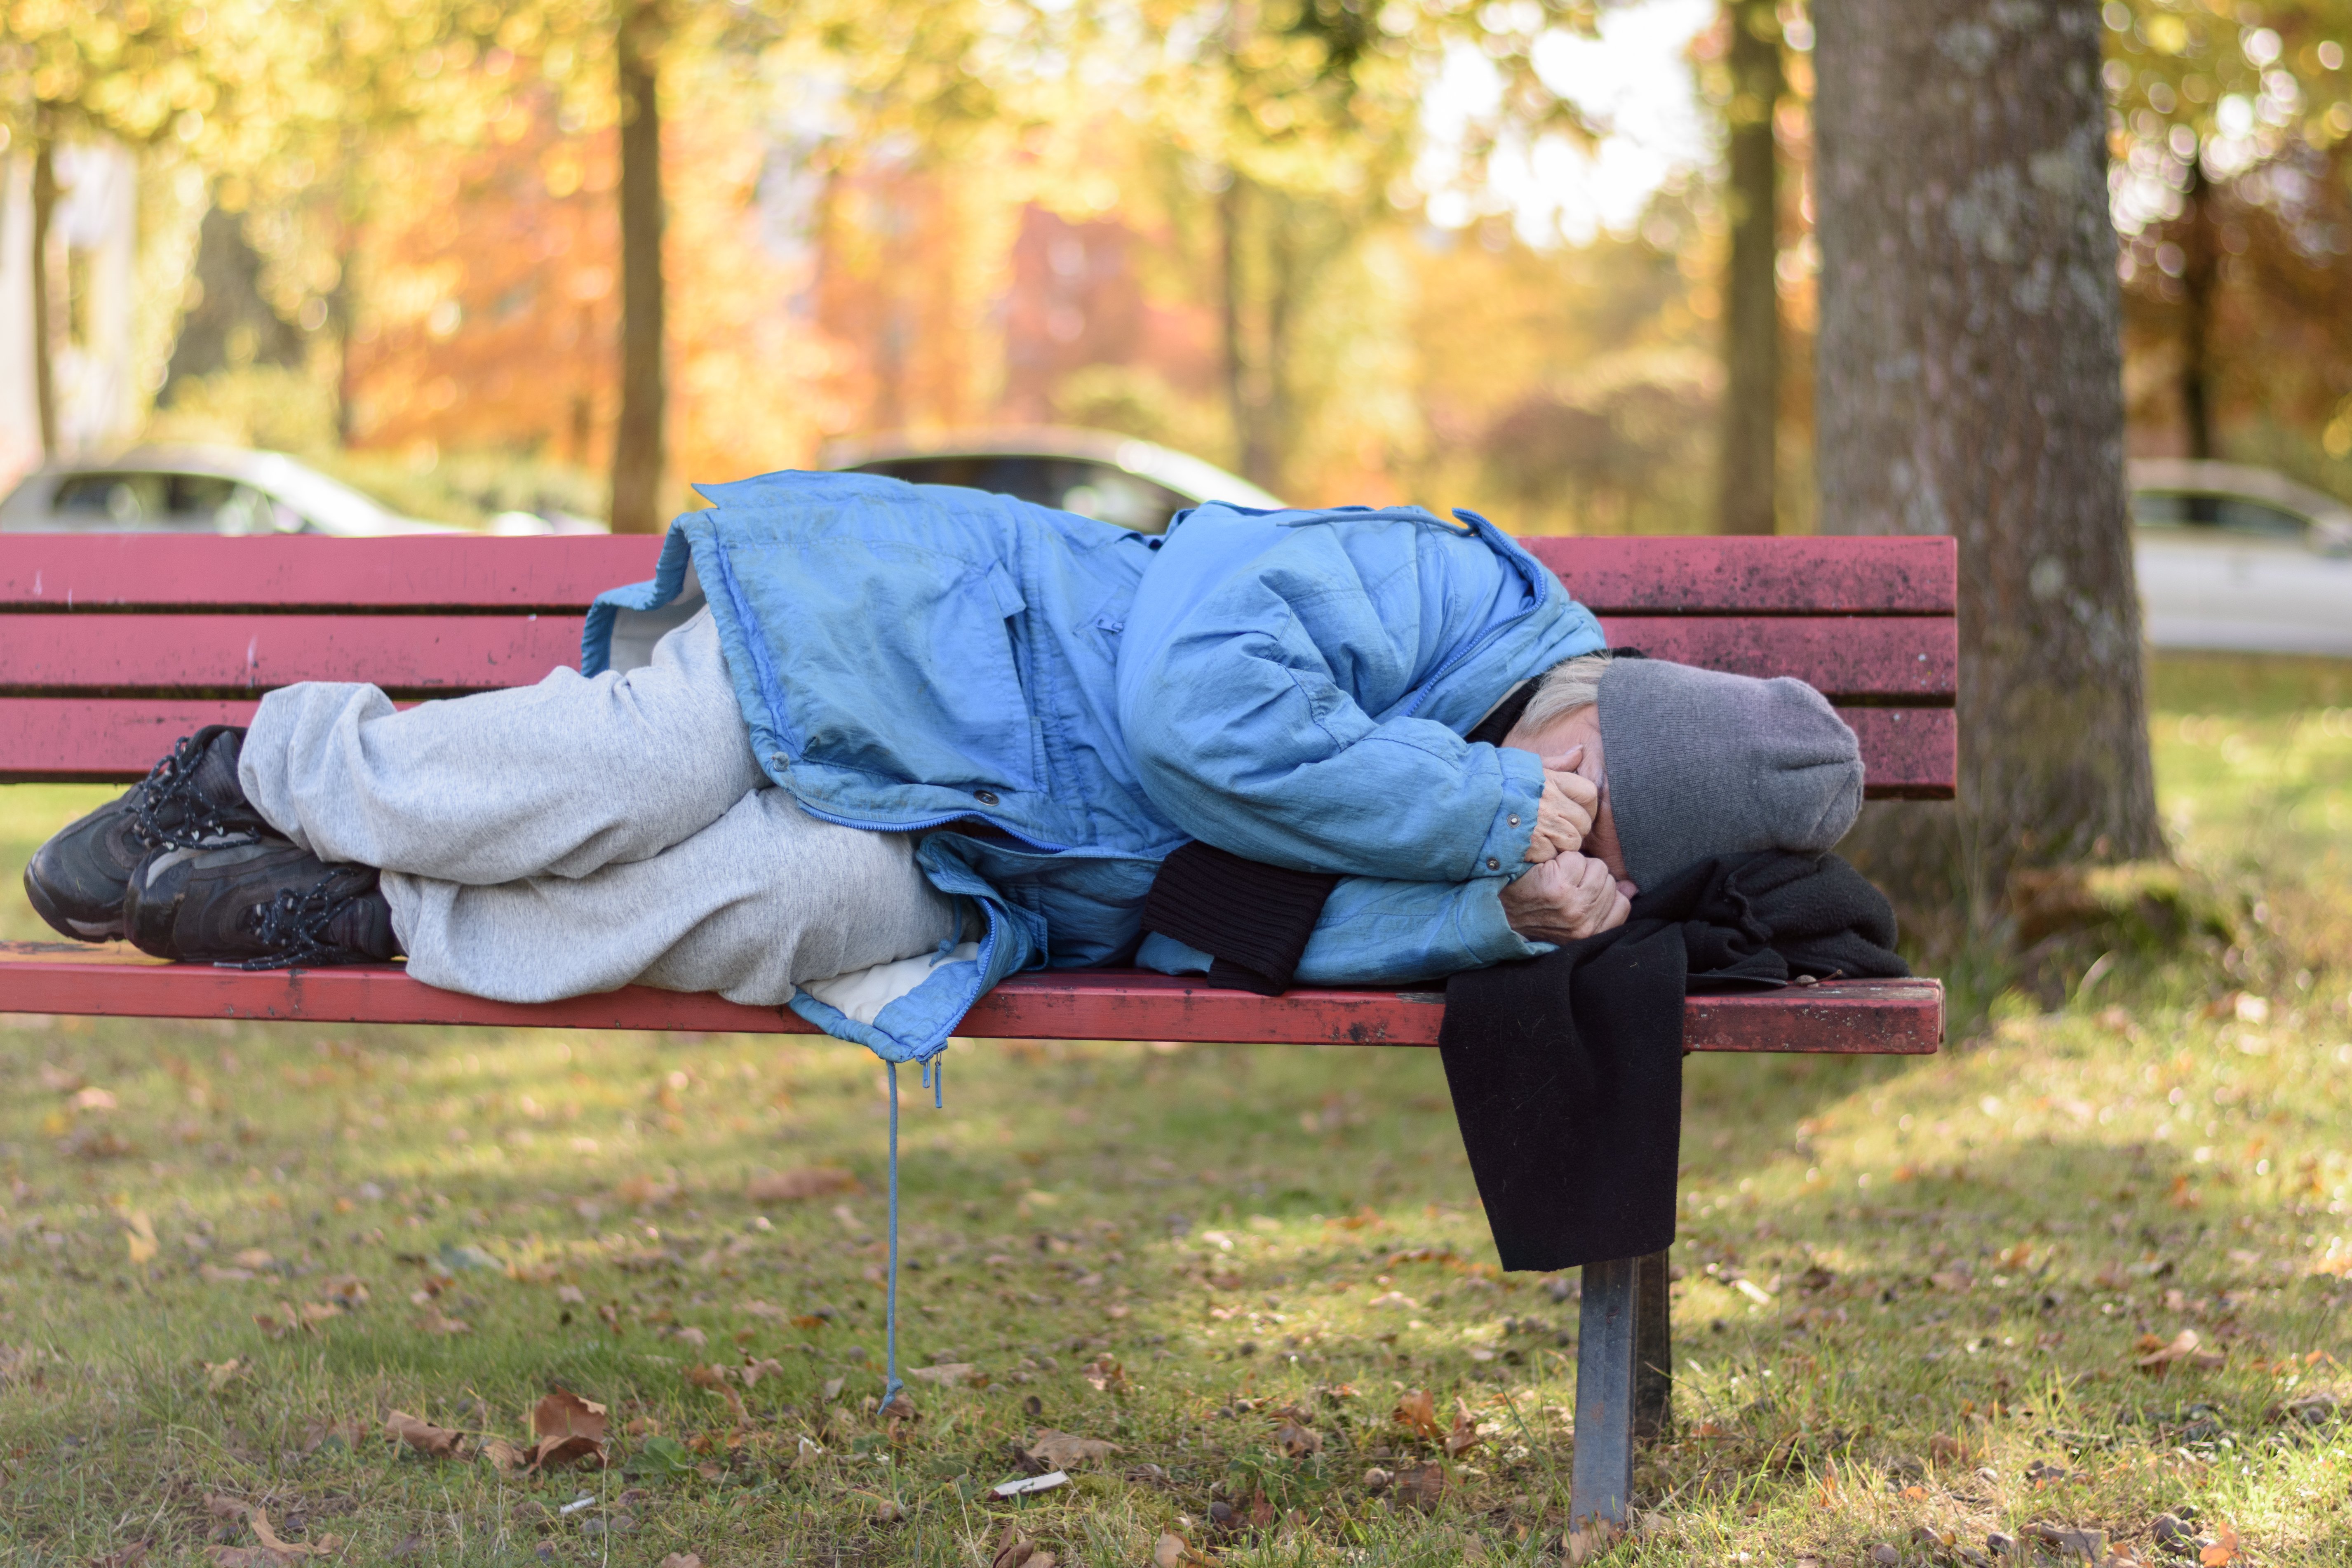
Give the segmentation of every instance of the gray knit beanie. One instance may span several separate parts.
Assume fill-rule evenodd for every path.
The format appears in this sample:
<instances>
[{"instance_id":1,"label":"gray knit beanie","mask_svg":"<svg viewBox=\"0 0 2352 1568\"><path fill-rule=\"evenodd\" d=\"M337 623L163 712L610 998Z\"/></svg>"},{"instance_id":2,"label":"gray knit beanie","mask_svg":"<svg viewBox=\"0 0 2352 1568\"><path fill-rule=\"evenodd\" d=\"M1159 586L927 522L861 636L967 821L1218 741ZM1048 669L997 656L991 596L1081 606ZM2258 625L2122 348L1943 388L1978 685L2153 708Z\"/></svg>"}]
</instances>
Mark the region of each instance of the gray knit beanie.
<instances>
[{"instance_id":1,"label":"gray knit beanie","mask_svg":"<svg viewBox=\"0 0 2352 1568\"><path fill-rule=\"evenodd\" d=\"M1630 879L1645 889L1702 858L1769 849L1816 854L1831 849L1854 823L1863 799L1864 770L1855 736L1820 692L1794 678L1758 679L1643 658L1612 659L1599 683L1598 718L1613 819Z\"/></svg>"}]
</instances>

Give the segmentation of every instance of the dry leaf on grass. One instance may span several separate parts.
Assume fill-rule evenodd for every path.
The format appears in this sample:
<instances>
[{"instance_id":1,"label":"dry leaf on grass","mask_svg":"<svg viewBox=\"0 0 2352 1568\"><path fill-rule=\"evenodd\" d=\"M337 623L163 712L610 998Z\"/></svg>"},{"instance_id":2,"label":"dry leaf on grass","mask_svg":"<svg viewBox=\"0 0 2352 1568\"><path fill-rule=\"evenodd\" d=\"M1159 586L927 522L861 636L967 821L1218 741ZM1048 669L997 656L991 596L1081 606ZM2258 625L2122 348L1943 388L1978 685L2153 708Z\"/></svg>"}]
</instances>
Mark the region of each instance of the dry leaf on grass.
<instances>
[{"instance_id":1,"label":"dry leaf on grass","mask_svg":"<svg viewBox=\"0 0 2352 1568\"><path fill-rule=\"evenodd\" d=\"M750 1178L745 1188L746 1198L752 1203L793 1202L823 1196L862 1192L862 1185L852 1173L834 1167L806 1167L781 1172L758 1173Z\"/></svg>"},{"instance_id":2,"label":"dry leaf on grass","mask_svg":"<svg viewBox=\"0 0 2352 1568\"><path fill-rule=\"evenodd\" d=\"M758 1299L754 1299L743 1304L741 1310L751 1316L766 1321L782 1322L792 1321L796 1316L788 1310Z\"/></svg>"},{"instance_id":3,"label":"dry leaf on grass","mask_svg":"<svg viewBox=\"0 0 2352 1568\"><path fill-rule=\"evenodd\" d=\"M89 1568L140 1568L148 1556L151 1542L140 1541L89 1559Z\"/></svg>"},{"instance_id":4,"label":"dry leaf on grass","mask_svg":"<svg viewBox=\"0 0 2352 1568\"><path fill-rule=\"evenodd\" d=\"M241 1268L226 1268L208 1263L199 1265L198 1274L205 1282L215 1284L248 1282L256 1278L255 1271Z\"/></svg>"},{"instance_id":5,"label":"dry leaf on grass","mask_svg":"<svg viewBox=\"0 0 2352 1568\"><path fill-rule=\"evenodd\" d=\"M1118 1361L1107 1354L1102 1354L1081 1369L1085 1381L1097 1391L1124 1394L1131 1388L1130 1381Z\"/></svg>"},{"instance_id":6,"label":"dry leaf on grass","mask_svg":"<svg viewBox=\"0 0 2352 1568\"><path fill-rule=\"evenodd\" d=\"M452 1336L472 1332L471 1325L463 1320L451 1318L444 1314L436 1303L427 1300L417 1321L418 1331L426 1334Z\"/></svg>"},{"instance_id":7,"label":"dry leaf on grass","mask_svg":"<svg viewBox=\"0 0 2352 1568\"><path fill-rule=\"evenodd\" d=\"M1433 1461L1423 1465L1402 1467L1391 1473L1390 1484L1397 1497L1412 1506L1426 1510L1434 1509L1442 1499L1446 1486L1445 1469L1442 1462Z\"/></svg>"},{"instance_id":8,"label":"dry leaf on grass","mask_svg":"<svg viewBox=\"0 0 2352 1568\"><path fill-rule=\"evenodd\" d=\"M242 1520L249 1516L253 1506L242 1500L223 1495L206 1493L204 1499L206 1512L215 1518Z\"/></svg>"},{"instance_id":9,"label":"dry leaf on grass","mask_svg":"<svg viewBox=\"0 0 2352 1568\"><path fill-rule=\"evenodd\" d=\"M1457 1458L1479 1445L1484 1440L1476 1429L1476 1423L1465 1402L1457 1397L1457 1410L1453 1426L1444 1438L1444 1448L1449 1458Z\"/></svg>"},{"instance_id":10,"label":"dry leaf on grass","mask_svg":"<svg viewBox=\"0 0 2352 1568\"><path fill-rule=\"evenodd\" d=\"M1196 1551L1181 1536L1171 1531L1163 1531L1159 1538L1152 1555L1152 1568L1212 1568L1212 1561Z\"/></svg>"},{"instance_id":11,"label":"dry leaf on grass","mask_svg":"<svg viewBox=\"0 0 2352 1568\"><path fill-rule=\"evenodd\" d=\"M480 1450L482 1456L489 1460L495 1468L501 1472L514 1472L525 1468L530 1462L529 1455L503 1438L491 1437L485 1440Z\"/></svg>"},{"instance_id":12,"label":"dry leaf on grass","mask_svg":"<svg viewBox=\"0 0 2352 1568\"><path fill-rule=\"evenodd\" d=\"M143 1211L133 1211L124 1219L129 1261L135 1266L150 1262L156 1257L159 1249L157 1238L151 1220Z\"/></svg>"},{"instance_id":13,"label":"dry leaf on grass","mask_svg":"<svg viewBox=\"0 0 2352 1568\"><path fill-rule=\"evenodd\" d=\"M1045 1465L1050 1469L1068 1470L1087 1463L1097 1462L1118 1451L1117 1446L1108 1441L1086 1438L1050 1428L1040 1428L1034 1432L1025 1451L1032 1461Z\"/></svg>"},{"instance_id":14,"label":"dry leaf on grass","mask_svg":"<svg viewBox=\"0 0 2352 1568\"><path fill-rule=\"evenodd\" d=\"M2240 1538L2232 1524L2225 1520L2218 1526L2214 1542L2200 1550L2199 1561L2202 1568L2225 1568L2235 1560L2240 1543Z\"/></svg>"},{"instance_id":15,"label":"dry leaf on grass","mask_svg":"<svg viewBox=\"0 0 2352 1568\"><path fill-rule=\"evenodd\" d=\"M532 1468L546 1469L564 1465L592 1461L601 1468L606 1464L607 1415L605 1407L559 1387L541 1400L532 1411L532 1426L538 1440L532 1453Z\"/></svg>"},{"instance_id":16,"label":"dry leaf on grass","mask_svg":"<svg viewBox=\"0 0 2352 1568\"><path fill-rule=\"evenodd\" d=\"M1427 1390L1408 1389L1399 1400L1392 1413L1392 1420L1419 1435L1434 1440L1444 1435L1435 1413L1433 1398Z\"/></svg>"},{"instance_id":17,"label":"dry leaf on grass","mask_svg":"<svg viewBox=\"0 0 2352 1568\"><path fill-rule=\"evenodd\" d=\"M385 1433L391 1440L415 1447L430 1457L440 1458L455 1455L466 1436L458 1430L438 1426L395 1409L387 1413L384 1423Z\"/></svg>"},{"instance_id":18,"label":"dry leaf on grass","mask_svg":"<svg viewBox=\"0 0 2352 1568\"><path fill-rule=\"evenodd\" d=\"M250 1512L247 1521L262 1549L289 1560L306 1557L320 1557L332 1554L340 1544L339 1539L331 1535L325 1536L316 1542L286 1542L277 1536L265 1511L257 1508Z\"/></svg>"},{"instance_id":19,"label":"dry leaf on grass","mask_svg":"<svg viewBox=\"0 0 2352 1568\"><path fill-rule=\"evenodd\" d=\"M703 1561L697 1553L689 1552L668 1553L661 1562L660 1568L704 1568Z\"/></svg>"},{"instance_id":20,"label":"dry leaf on grass","mask_svg":"<svg viewBox=\"0 0 2352 1568\"><path fill-rule=\"evenodd\" d=\"M1285 1420L1274 1434L1274 1440L1286 1455L1293 1458L1303 1458L1321 1451L1324 1441L1320 1434L1295 1420Z\"/></svg>"},{"instance_id":21,"label":"dry leaf on grass","mask_svg":"<svg viewBox=\"0 0 2352 1568\"><path fill-rule=\"evenodd\" d=\"M212 1392L217 1393L245 1370L241 1359L233 1358L226 1362L217 1363L204 1363L209 1387Z\"/></svg>"},{"instance_id":22,"label":"dry leaf on grass","mask_svg":"<svg viewBox=\"0 0 2352 1568\"><path fill-rule=\"evenodd\" d=\"M2222 1366L2226 1359L2224 1352L2201 1351L2199 1334L2192 1329L2183 1329L2168 1342L2153 1334L2141 1335L2133 1349L2134 1364L2142 1370L2160 1376L2177 1363L2207 1369Z\"/></svg>"},{"instance_id":23,"label":"dry leaf on grass","mask_svg":"<svg viewBox=\"0 0 2352 1568\"><path fill-rule=\"evenodd\" d=\"M907 1375L909 1379L948 1387L961 1386L978 1372L975 1363L949 1363L908 1369Z\"/></svg>"},{"instance_id":24,"label":"dry leaf on grass","mask_svg":"<svg viewBox=\"0 0 2352 1568\"><path fill-rule=\"evenodd\" d=\"M1055 1559L1054 1552L1042 1549L1019 1534L1015 1526L1008 1522L990 1562L990 1568L1053 1568Z\"/></svg>"}]
</instances>

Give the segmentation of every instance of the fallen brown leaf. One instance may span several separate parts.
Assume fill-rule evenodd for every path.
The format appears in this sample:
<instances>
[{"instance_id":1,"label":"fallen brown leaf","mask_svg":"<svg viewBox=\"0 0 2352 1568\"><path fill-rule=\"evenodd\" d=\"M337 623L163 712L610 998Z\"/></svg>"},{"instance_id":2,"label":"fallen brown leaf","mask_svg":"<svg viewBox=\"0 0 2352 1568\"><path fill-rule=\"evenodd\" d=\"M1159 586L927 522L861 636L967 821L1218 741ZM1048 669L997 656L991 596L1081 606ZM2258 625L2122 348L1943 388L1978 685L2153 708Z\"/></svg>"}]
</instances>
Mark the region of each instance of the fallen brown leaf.
<instances>
[{"instance_id":1,"label":"fallen brown leaf","mask_svg":"<svg viewBox=\"0 0 2352 1568\"><path fill-rule=\"evenodd\" d=\"M331 1536L322 1537L319 1542L286 1542L277 1536L265 1511L257 1508L250 1512L247 1522L263 1549L289 1559L331 1555L340 1543L337 1538Z\"/></svg>"},{"instance_id":2,"label":"fallen brown leaf","mask_svg":"<svg viewBox=\"0 0 2352 1568\"><path fill-rule=\"evenodd\" d=\"M852 1173L834 1167L806 1167L775 1173L754 1174L746 1184L745 1196L752 1203L792 1202L840 1194L857 1194L863 1186Z\"/></svg>"},{"instance_id":3,"label":"fallen brown leaf","mask_svg":"<svg viewBox=\"0 0 2352 1568\"><path fill-rule=\"evenodd\" d=\"M1098 1392L1127 1393L1130 1386L1130 1381L1118 1361L1104 1353L1081 1369L1086 1382Z\"/></svg>"},{"instance_id":4,"label":"fallen brown leaf","mask_svg":"<svg viewBox=\"0 0 2352 1568\"><path fill-rule=\"evenodd\" d=\"M660 1568L704 1568L703 1561L698 1554L691 1552L677 1552L667 1555L660 1563Z\"/></svg>"},{"instance_id":5,"label":"fallen brown leaf","mask_svg":"<svg viewBox=\"0 0 2352 1568\"><path fill-rule=\"evenodd\" d=\"M1108 1441L1086 1438L1050 1428L1040 1428L1033 1434L1026 1451L1032 1460L1053 1469L1072 1469L1087 1463L1097 1462L1118 1451L1117 1446Z\"/></svg>"},{"instance_id":6,"label":"fallen brown leaf","mask_svg":"<svg viewBox=\"0 0 2352 1568\"><path fill-rule=\"evenodd\" d=\"M990 1568L1053 1568L1055 1559L1053 1552L1040 1549L1035 1543L1019 1535L1014 1524L1008 1522L990 1562Z\"/></svg>"},{"instance_id":7,"label":"fallen brown leaf","mask_svg":"<svg viewBox=\"0 0 2352 1568\"><path fill-rule=\"evenodd\" d=\"M480 1450L482 1456L489 1460L495 1468L501 1472L520 1471L530 1464L530 1458L525 1452L503 1438L492 1437L485 1440Z\"/></svg>"},{"instance_id":8,"label":"fallen brown leaf","mask_svg":"<svg viewBox=\"0 0 2352 1568\"><path fill-rule=\"evenodd\" d=\"M424 1306L417 1321L418 1331L426 1334L453 1336L471 1332L471 1325L463 1320L451 1318L444 1314L436 1303L428 1300Z\"/></svg>"},{"instance_id":9,"label":"fallen brown leaf","mask_svg":"<svg viewBox=\"0 0 2352 1568\"><path fill-rule=\"evenodd\" d=\"M457 1452L464 1438L463 1432L436 1426L397 1409L386 1414L384 1427L387 1436L393 1441L408 1445L431 1457L449 1457Z\"/></svg>"},{"instance_id":10,"label":"fallen brown leaf","mask_svg":"<svg viewBox=\"0 0 2352 1568\"><path fill-rule=\"evenodd\" d=\"M199 1266L199 1275L205 1282L214 1284L248 1282L256 1278L254 1271L240 1268L227 1268L206 1263Z\"/></svg>"},{"instance_id":11,"label":"fallen brown leaf","mask_svg":"<svg viewBox=\"0 0 2352 1568\"><path fill-rule=\"evenodd\" d=\"M151 1544L143 1540L88 1559L89 1568L137 1568L146 1560Z\"/></svg>"},{"instance_id":12,"label":"fallen brown leaf","mask_svg":"<svg viewBox=\"0 0 2352 1568\"><path fill-rule=\"evenodd\" d=\"M1418 1467L1405 1466L1391 1472L1390 1483L1396 1495L1410 1505L1426 1510L1435 1508L1443 1497L1446 1485L1445 1468L1442 1462L1433 1461Z\"/></svg>"},{"instance_id":13,"label":"fallen brown leaf","mask_svg":"<svg viewBox=\"0 0 2352 1568\"><path fill-rule=\"evenodd\" d=\"M907 1376L910 1379L949 1387L960 1386L977 1373L976 1364L968 1363L950 1363L908 1369Z\"/></svg>"},{"instance_id":14,"label":"fallen brown leaf","mask_svg":"<svg viewBox=\"0 0 2352 1568\"><path fill-rule=\"evenodd\" d=\"M1398 1402L1392 1413L1392 1420L1419 1435L1433 1439L1439 1438L1444 1434L1435 1413L1433 1397L1427 1390L1408 1389Z\"/></svg>"},{"instance_id":15,"label":"fallen brown leaf","mask_svg":"<svg viewBox=\"0 0 2352 1568\"><path fill-rule=\"evenodd\" d=\"M2235 1560L2240 1543L2240 1538L2232 1524L2224 1519L2217 1528L2214 1542L2200 1550L2199 1560L2201 1568L2225 1568Z\"/></svg>"},{"instance_id":16,"label":"fallen brown leaf","mask_svg":"<svg viewBox=\"0 0 2352 1568\"><path fill-rule=\"evenodd\" d=\"M129 1261L135 1266L152 1261L157 1255L159 1249L157 1238L151 1220L143 1211L133 1211L124 1219ZM145 1551L142 1545L140 1549L142 1556Z\"/></svg>"},{"instance_id":17,"label":"fallen brown leaf","mask_svg":"<svg viewBox=\"0 0 2352 1568\"><path fill-rule=\"evenodd\" d=\"M1160 1536L1154 1549L1152 1559L1153 1568L1205 1568L1210 1561L1194 1551L1183 1538L1171 1531L1163 1531Z\"/></svg>"},{"instance_id":18,"label":"fallen brown leaf","mask_svg":"<svg viewBox=\"0 0 2352 1568\"><path fill-rule=\"evenodd\" d=\"M233 1358L226 1362L217 1363L204 1363L210 1390L216 1394L245 1369L240 1359Z\"/></svg>"},{"instance_id":19,"label":"fallen brown leaf","mask_svg":"<svg viewBox=\"0 0 2352 1568\"><path fill-rule=\"evenodd\" d=\"M1453 1426L1444 1438L1444 1451L1449 1458L1456 1458L1476 1447L1484 1440L1476 1429L1476 1423L1465 1402L1457 1397L1457 1408Z\"/></svg>"},{"instance_id":20,"label":"fallen brown leaf","mask_svg":"<svg viewBox=\"0 0 2352 1568\"><path fill-rule=\"evenodd\" d=\"M2134 1364L2141 1370L2161 1376L2174 1363L2181 1362L2199 1368L2215 1368L2222 1365L2226 1359L2224 1352L2201 1351L2200 1336L2193 1329L2183 1329L2168 1342L2153 1334L2141 1335L2134 1347Z\"/></svg>"},{"instance_id":21,"label":"fallen brown leaf","mask_svg":"<svg viewBox=\"0 0 2352 1568\"><path fill-rule=\"evenodd\" d=\"M539 1439L531 1456L533 1467L541 1469L593 1460L600 1468L606 1464L607 1416L605 1407L559 1387L539 1401L532 1412L532 1427Z\"/></svg>"},{"instance_id":22,"label":"fallen brown leaf","mask_svg":"<svg viewBox=\"0 0 2352 1568\"><path fill-rule=\"evenodd\" d=\"M754 1358L747 1354L738 1374L744 1387L748 1389L755 1387L761 1377L781 1377L784 1372L781 1362L772 1358Z\"/></svg>"},{"instance_id":23,"label":"fallen brown leaf","mask_svg":"<svg viewBox=\"0 0 2352 1568\"><path fill-rule=\"evenodd\" d=\"M1291 1458L1302 1458L1321 1451L1324 1441L1320 1434L1300 1424L1295 1418L1283 1422L1274 1434L1275 1443Z\"/></svg>"},{"instance_id":24,"label":"fallen brown leaf","mask_svg":"<svg viewBox=\"0 0 2352 1568\"><path fill-rule=\"evenodd\" d=\"M280 1340L291 1331L315 1331L315 1327L291 1302L279 1302L274 1312L255 1312L251 1319L271 1340Z\"/></svg>"}]
</instances>

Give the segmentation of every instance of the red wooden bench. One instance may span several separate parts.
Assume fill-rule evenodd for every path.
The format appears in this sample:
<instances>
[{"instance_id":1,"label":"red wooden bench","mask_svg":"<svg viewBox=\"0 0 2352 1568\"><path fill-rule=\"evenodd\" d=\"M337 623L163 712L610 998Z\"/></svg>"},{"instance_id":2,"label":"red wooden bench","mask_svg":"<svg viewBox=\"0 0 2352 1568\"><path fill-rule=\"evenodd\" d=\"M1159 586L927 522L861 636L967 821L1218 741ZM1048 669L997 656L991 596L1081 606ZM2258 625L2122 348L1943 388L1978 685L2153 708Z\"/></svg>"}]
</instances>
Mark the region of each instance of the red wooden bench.
<instances>
[{"instance_id":1,"label":"red wooden bench","mask_svg":"<svg viewBox=\"0 0 2352 1568\"><path fill-rule=\"evenodd\" d=\"M304 679L368 679L403 700L532 683L556 664L577 664L583 608L597 591L651 575L657 540L23 535L0 538L0 781L136 781L182 736L208 722L245 722L262 690ZM1612 644L1745 674L1801 676L1829 695L1861 737L1872 797L1948 798L1956 780L1956 554L1950 539L1534 539L1528 543L1602 620ZM121 946L0 942L0 1011L167 1017L740 1032L810 1033L793 1013L637 987L540 1006L494 1003L427 988L393 965L259 973L160 963ZM1274 1000L1139 972L1021 975L981 1000L961 1028L970 1037L1429 1047L1437 1042L1441 991L1302 991ZM1670 1396L1665 1254L1583 1269L1571 1518L1624 1521L1635 1436L1659 1428ZM1762 995L1692 997L1685 1012L1689 1050L1918 1054L1936 1050L1943 1029L1941 984L1918 980L1823 984Z\"/></svg>"}]
</instances>

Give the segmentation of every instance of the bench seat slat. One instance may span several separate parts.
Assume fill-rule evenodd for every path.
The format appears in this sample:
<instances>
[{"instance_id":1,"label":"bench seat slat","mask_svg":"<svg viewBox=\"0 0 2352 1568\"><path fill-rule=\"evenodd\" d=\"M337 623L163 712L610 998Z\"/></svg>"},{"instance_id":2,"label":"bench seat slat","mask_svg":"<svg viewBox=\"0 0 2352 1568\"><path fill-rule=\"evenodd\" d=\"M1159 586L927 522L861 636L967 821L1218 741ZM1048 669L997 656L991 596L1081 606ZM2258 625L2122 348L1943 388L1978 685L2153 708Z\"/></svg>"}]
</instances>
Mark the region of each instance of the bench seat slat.
<instances>
[{"instance_id":1,"label":"bench seat slat","mask_svg":"<svg viewBox=\"0 0 2352 1568\"><path fill-rule=\"evenodd\" d=\"M155 962L121 946L0 942L0 1012L320 1022L802 1034L816 1032L791 1012L641 987L537 1005L495 1003L425 986L391 965L260 973ZM1106 971L1014 976L980 1001L961 1031L975 1037L1170 1040L1278 1044L1434 1045L1443 1012L1441 991L1305 990L1275 1000L1143 972ZM1767 994L1690 998L1685 1008L1686 1046L1693 1050L1889 1054L1930 1054L1941 1039L1941 985L1931 979L1830 984Z\"/></svg>"},{"instance_id":2,"label":"bench seat slat","mask_svg":"<svg viewBox=\"0 0 2352 1568\"><path fill-rule=\"evenodd\" d=\"M20 691L247 688L264 690L305 680L367 681L393 690L469 690L533 684L558 665L578 666L583 622L579 616L466 616L79 614L0 616L0 683Z\"/></svg>"},{"instance_id":3,"label":"bench seat slat","mask_svg":"<svg viewBox=\"0 0 2352 1568\"><path fill-rule=\"evenodd\" d=\"M143 776L177 739L208 723L248 723L257 702L245 700L40 698L0 698L0 784L33 782L131 782ZM1841 708L1841 715L1857 731L1867 771L1866 794L1874 798L1948 798L1956 778L1957 732L1954 713L1950 709Z\"/></svg>"},{"instance_id":4,"label":"bench seat slat","mask_svg":"<svg viewBox=\"0 0 2352 1568\"><path fill-rule=\"evenodd\" d=\"M531 538L435 537L345 539L110 534L8 535L0 554L0 609L62 610L69 606L439 609L490 611L579 609L603 589L650 576L659 541L646 536ZM1739 538L1694 537L1528 538L1522 542L1557 572L1579 599L1602 614L1952 615L1956 602L1956 549L1950 538Z\"/></svg>"}]
</instances>

